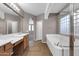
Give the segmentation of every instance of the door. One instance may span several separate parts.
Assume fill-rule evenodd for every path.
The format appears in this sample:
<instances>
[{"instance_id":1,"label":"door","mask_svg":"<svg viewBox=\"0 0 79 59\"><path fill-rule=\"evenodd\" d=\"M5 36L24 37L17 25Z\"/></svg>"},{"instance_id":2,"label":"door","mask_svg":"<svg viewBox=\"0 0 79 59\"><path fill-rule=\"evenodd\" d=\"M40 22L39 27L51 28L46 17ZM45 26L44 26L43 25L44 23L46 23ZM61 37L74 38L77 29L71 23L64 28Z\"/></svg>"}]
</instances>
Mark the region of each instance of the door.
<instances>
[{"instance_id":1,"label":"door","mask_svg":"<svg viewBox=\"0 0 79 59\"><path fill-rule=\"evenodd\" d=\"M37 21L36 26L36 40L42 40L42 19L41 21Z\"/></svg>"},{"instance_id":2,"label":"door","mask_svg":"<svg viewBox=\"0 0 79 59\"><path fill-rule=\"evenodd\" d=\"M29 20L29 40L33 40L31 41L35 40L35 31L34 26L35 28L34 23L34 22L31 17Z\"/></svg>"},{"instance_id":3,"label":"door","mask_svg":"<svg viewBox=\"0 0 79 59\"><path fill-rule=\"evenodd\" d=\"M18 23L16 22L12 22L12 33L17 33L18 31Z\"/></svg>"},{"instance_id":4,"label":"door","mask_svg":"<svg viewBox=\"0 0 79 59\"><path fill-rule=\"evenodd\" d=\"M8 19L7 24L7 34L16 33L18 32L18 25L17 21L9 21Z\"/></svg>"},{"instance_id":5,"label":"door","mask_svg":"<svg viewBox=\"0 0 79 59\"><path fill-rule=\"evenodd\" d=\"M11 34L12 32L12 22L11 21L7 21L7 34Z\"/></svg>"}]
</instances>

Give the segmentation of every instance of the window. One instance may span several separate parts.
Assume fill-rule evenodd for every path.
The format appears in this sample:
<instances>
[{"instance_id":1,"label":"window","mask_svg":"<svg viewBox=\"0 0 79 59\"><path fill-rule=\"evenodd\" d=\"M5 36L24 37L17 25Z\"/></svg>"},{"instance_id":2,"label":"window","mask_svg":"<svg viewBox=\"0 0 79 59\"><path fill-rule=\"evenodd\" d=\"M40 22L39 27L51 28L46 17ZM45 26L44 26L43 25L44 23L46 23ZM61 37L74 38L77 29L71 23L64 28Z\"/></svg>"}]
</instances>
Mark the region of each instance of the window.
<instances>
[{"instance_id":1,"label":"window","mask_svg":"<svg viewBox=\"0 0 79 59\"><path fill-rule=\"evenodd\" d=\"M31 31L31 25L29 25L29 31Z\"/></svg>"},{"instance_id":2,"label":"window","mask_svg":"<svg viewBox=\"0 0 79 59\"><path fill-rule=\"evenodd\" d=\"M29 24L29 31L34 31L34 25L33 24Z\"/></svg>"},{"instance_id":3,"label":"window","mask_svg":"<svg viewBox=\"0 0 79 59\"><path fill-rule=\"evenodd\" d=\"M60 19L60 33L63 34L69 34L70 30L69 27L70 29L70 15L68 15L64 16L64 17Z\"/></svg>"},{"instance_id":4,"label":"window","mask_svg":"<svg viewBox=\"0 0 79 59\"><path fill-rule=\"evenodd\" d=\"M33 18L30 18L29 23L29 31L34 31L34 23L32 19Z\"/></svg>"},{"instance_id":5,"label":"window","mask_svg":"<svg viewBox=\"0 0 79 59\"><path fill-rule=\"evenodd\" d=\"M79 12L74 12L75 16L74 14L74 32L75 36L79 36Z\"/></svg>"},{"instance_id":6,"label":"window","mask_svg":"<svg viewBox=\"0 0 79 59\"><path fill-rule=\"evenodd\" d=\"M60 19L60 33L63 34L69 34L70 30L69 32L70 28L69 30L70 26L70 16L68 15L65 16ZM77 9L74 13L74 17L73 15L74 19L74 32L75 36L79 36L79 12L77 12Z\"/></svg>"}]
</instances>

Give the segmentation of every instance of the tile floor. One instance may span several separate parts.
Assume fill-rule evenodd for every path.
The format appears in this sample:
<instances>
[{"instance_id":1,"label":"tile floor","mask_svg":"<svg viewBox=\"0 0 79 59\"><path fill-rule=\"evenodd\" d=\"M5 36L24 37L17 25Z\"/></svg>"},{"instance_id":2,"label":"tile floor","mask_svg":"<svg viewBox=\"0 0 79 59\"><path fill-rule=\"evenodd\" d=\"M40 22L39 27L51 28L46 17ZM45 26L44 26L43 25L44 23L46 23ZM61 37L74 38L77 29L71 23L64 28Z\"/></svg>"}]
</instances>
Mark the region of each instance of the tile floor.
<instances>
[{"instance_id":1,"label":"tile floor","mask_svg":"<svg viewBox=\"0 0 79 59\"><path fill-rule=\"evenodd\" d=\"M43 43L40 41L34 41L36 42L31 42L30 45L25 51L23 55L24 56L52 56L52 55L47 45L45 44L47 43Z\"/></svg>"}]
</instances>

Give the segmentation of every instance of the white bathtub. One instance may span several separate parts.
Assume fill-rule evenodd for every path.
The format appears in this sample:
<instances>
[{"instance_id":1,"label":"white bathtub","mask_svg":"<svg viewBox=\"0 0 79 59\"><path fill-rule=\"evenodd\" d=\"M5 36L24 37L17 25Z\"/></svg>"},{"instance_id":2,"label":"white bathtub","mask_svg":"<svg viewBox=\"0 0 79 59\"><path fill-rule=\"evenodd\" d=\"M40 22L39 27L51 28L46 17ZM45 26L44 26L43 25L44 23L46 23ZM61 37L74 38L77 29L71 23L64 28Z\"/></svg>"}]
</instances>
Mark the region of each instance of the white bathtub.
<instances>
[{"instance_id":1,"label":"white bathtub","mask_svg":"<svg viewBox=\"0 0 79 59\"><path fill-rule=\"evenodd\" d=\"M60 56L64 55L65 56L69 56L69 37L57 34L48 34L46 35L47 39L47 44L51 52L54 56ZM75 56L79 56L79 39L75 39L74 46L75 44L74 50L74 54Z\"/></svg>"}]
</instances>

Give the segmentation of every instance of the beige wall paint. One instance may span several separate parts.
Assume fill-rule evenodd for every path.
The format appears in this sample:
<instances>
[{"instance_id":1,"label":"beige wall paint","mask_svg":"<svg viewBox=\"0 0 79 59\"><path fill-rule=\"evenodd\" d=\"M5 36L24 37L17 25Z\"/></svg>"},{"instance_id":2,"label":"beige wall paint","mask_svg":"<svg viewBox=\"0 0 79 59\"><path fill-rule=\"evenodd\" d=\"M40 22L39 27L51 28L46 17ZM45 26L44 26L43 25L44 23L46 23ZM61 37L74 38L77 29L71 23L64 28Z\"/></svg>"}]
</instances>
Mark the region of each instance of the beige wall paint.
<instances>
[{"instance_id":1,"label":"beige wall paint","mask_svg":"<svg viewBox=\"0 0 79 59\"><path fill-rule=\"evenodd\" d=\"M17 16L16 16L9 14L5 13L5 19L0 19L0 34L7 34L7 20L15 21L19 22L20 18ZM19 25L18 26L19 28ZM19 33L19 30L18 31Z\"/></svg>"},{"instance_id":2,"label":"beige wall paint","mask_svg":"<svg viewBox=\"0 0 79 59\"><path fill-rule=\"evenodd\" d=\"M35 28L34 33L34 37L36 40L36 34L37 36L36 31L37 33L36 29L37 31L36 25L38 24L35 24L39 21L42 21L43 22L42 27L42 41L45 42L46 40L46 34L54 34L58 33L57 30L57 23L58 25L57 20L57 15L55 15L51 14L47 20L44 19L44 14L38 16L34 16L30 14L24 12L23 15L24 13L24 18L20 18L20 17L8 14L5 14L5 19L3 20L0 19L0 34L6 34L7 32L7 25L6 20L8 20L17 21L18 23L18 32L28 32L29 30L28 31L29 25L29 21L30 17L32 17L34 21L34 27L35 25L34 29Z\"/></svg>"},{"instance_id":3,"label":"beige wall paint","mask_svg":"<svg viewBox=\"0 0 79 59\"><path fill-rule=\"evenodd\" d=\"M57 15L52 15L54 14L50 15L49 16L47 20L43 20L43 42L47 41L46 40L46 34L56 34L57 32Z\"/></svg>"},{"instance_id":4,"label":"beige wall paint","mask_svg":"<svg viewBox=\"0 0 79 59\"><path fill-rule=\"evenodd\" d=\"M43 23L42 26L43 24L42 28L43 26L42 31L42 41L45 42L46 42L46 34L54 34L58 33L58 32L57 28L58 30L57 25L58 24L57 20L58 22L57 18L58 20L57 15L53 14L50 14L47 20L44 19L44 14L37 16L37 21L35 22L41 21L41 19ZM37 30L37 28L35 29ZM36 31L36 32L37 32L38 31Z\"/></svg>"},{"instance_id":5,"label":"beige wall paint","mask_svg":"<svg viewBox=\"0 0 79 59\"><path fill-rule=\"evenodd\" d=\"M0 20L0 34L5 34L5 21L1 19Z\"/></svg>"},{"instance_id":6,"label":"beige wall paint","mask_svg":"<svg viewBox=\"0 0 79 59\"><path fill-rule=\"evenodd\" d=\"M20 30L18 31L23 32L29 32L29 20L31 16L34 22L34 33L32 34L32 38L30 38L35 40L36 35L35 30L36 32L36 16L30 15L32 14L24 13L24 18L21 18L19 22L20 27L19 28Z\"/></svg>"},{"instance_id":7,"label":"beige wall paint","mask_svg":"<svg viewBox=\"0 0 79 59\"><path fill-rule=\"evenodd\" d=\"M24 32L28 32L28 27L29 29L28 25L29 27L29 21L30 17L32 17L35 23L36 18L37 17L27 13L24 13L24 18L20 18L20 22L19 20L20 28L19 26L20 30L20 31Z\"/></svg>"},{"instance_id":8,"label":"beige wall paint","mask_svg":"<svg viewBox=\"0 0 79 59\"><path fill-rule=\"evenodd\" d=\"M16 21L18 22L18 32L28 32L29 20L30 17L32 17L34 21L34 23L35 23L36 17L30 14L24 12L23 15L24 13L24 18L18 17L20 16L16 16L9 14L5 13L5 19L1 20L3 19L0 19L0 34L7 34L7 20ZM35 25L36 24L34 24L34 25Z\"/></svg>"}]
</instances>

